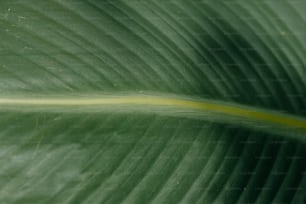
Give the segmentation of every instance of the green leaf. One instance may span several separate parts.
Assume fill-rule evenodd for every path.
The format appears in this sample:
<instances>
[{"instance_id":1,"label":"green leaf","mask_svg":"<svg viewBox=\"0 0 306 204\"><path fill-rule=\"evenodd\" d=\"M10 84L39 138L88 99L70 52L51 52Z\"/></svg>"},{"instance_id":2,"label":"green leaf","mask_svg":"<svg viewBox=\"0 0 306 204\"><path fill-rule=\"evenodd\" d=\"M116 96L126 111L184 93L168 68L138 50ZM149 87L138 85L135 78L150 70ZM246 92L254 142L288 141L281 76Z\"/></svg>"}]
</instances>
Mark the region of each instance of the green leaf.
<instances>
[{"instance_id":1,"label":"green leaf","mask_svg":"<svg viewBox=\"0 0 306 204\"><path fill-rule=\"evenodd\" d=\"M0 203L140 203L245 203L303 203L306 199L306 120L305 116L306 104L305 52L306 3L299 1L266 1L224 0L220 1L198 0L42 0L0 0Z\"/></svg>"}]
</instances>

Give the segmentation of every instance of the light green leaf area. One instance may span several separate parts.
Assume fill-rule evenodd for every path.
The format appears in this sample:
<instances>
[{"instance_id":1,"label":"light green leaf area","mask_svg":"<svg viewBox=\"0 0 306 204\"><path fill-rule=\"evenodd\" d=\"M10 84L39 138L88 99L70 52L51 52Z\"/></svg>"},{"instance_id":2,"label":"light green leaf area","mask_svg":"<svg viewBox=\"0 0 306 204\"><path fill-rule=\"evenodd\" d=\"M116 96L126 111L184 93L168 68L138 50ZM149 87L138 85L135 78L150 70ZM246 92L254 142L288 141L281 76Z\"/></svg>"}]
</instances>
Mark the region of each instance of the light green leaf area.
<instances>
[{"instance_id":1,"label":"light green leaf area","mask_svg":"<svg viewBox=\"0 0 306 204\"><path fill-rule=\"evenodd\" d=\"M63 203L124 203L139 204L154 203L257 204L303 204L306 199L306 76L306 12L306 2L299 0L214 0L0 0L0 203L8 204Z\"/></svg>"}]
</instances>

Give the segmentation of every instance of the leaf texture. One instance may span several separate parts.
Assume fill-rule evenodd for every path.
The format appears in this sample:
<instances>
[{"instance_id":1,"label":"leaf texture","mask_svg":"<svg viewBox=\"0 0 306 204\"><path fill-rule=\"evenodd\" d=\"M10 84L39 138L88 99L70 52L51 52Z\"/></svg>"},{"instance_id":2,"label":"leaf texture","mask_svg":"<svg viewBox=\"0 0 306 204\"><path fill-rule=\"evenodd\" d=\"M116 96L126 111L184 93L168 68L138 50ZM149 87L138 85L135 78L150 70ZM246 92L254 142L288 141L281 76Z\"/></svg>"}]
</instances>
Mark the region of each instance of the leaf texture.
<instances>
[{"instance_id":1,"label":"leaf texture","mask_svg":"<svg viewBox=\"0 0 306 204\"><path fill-rule=\"evenodd\" d=\"M164 203L198 203L235 204L304 203L306 192L306 123L305 112L306 68L305 53L306 4L301 0L261 0L257 1L227 0L216 1L208 0L50 0L42 1L0 0L0 203Z\"/></svg>"}]
</instances>

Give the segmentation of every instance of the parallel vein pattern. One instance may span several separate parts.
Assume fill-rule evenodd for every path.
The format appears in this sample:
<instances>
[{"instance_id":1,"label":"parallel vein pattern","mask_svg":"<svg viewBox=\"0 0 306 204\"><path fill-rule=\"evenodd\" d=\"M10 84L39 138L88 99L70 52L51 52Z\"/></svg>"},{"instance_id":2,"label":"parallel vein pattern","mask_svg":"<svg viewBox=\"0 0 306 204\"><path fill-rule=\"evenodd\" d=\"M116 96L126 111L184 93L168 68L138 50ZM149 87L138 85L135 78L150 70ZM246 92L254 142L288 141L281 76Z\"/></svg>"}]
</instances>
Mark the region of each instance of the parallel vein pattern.
<instances>
[{"instance_id":1,"label":"parallel vein pattern","mask_svg":"<svg viewBox=\"0 0 306 204\"><path fill-rule=\"evenodd\" d=\"M53 0L0 0L0 203L140 203L182 203L251 204L289 203L298 204L306 202L306 151L305 147L306 79L305 1L299 0L261 0L255 1L245 0Z\"/></svg>"}]
</instances>

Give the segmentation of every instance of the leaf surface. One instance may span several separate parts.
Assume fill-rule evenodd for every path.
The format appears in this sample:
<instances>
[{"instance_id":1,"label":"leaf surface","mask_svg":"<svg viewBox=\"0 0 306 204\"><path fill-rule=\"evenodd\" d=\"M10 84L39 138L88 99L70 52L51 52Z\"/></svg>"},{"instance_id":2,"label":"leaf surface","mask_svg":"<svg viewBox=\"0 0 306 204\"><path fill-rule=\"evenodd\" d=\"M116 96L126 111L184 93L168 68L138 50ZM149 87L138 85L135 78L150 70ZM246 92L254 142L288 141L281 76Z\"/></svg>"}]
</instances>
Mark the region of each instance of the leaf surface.
<instances>
[{"instance_id":1,"label":"leaf surface","mask_svg":"<svg viewBox=\"0 0 306 204\"><path fill-rule=\"evenodd\" d=\"M125 0L52 0L40 1L0 0L0 203L209 203L268 203L305 203L306 183L306 156L305 141L306 137L305 58L305 4L301 1L253 1L232 0L213 1L153 0L147 1Z\"/></svg>"}]
</instances>

